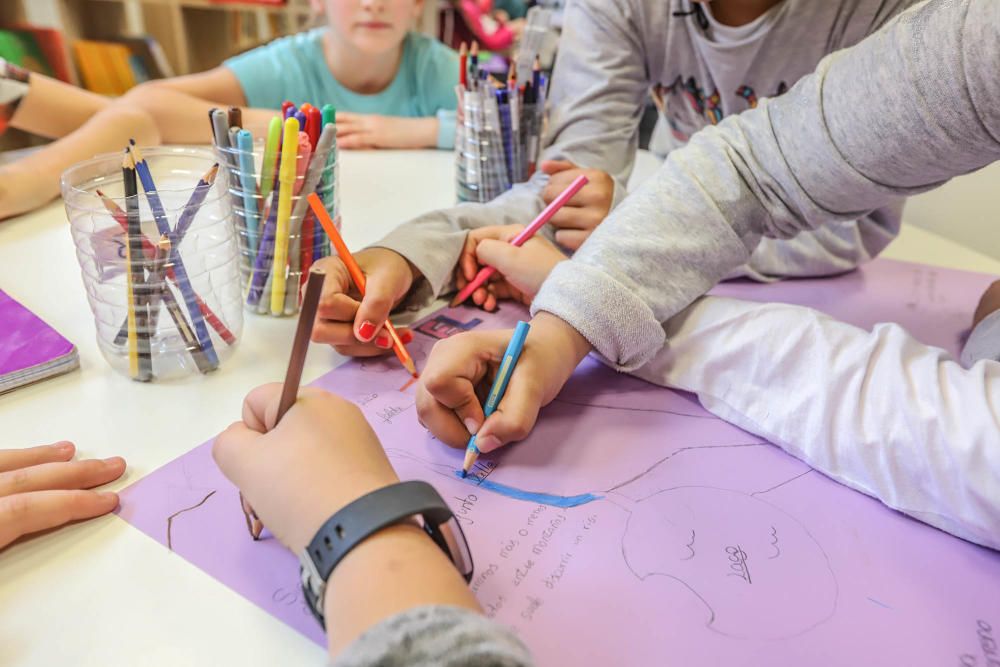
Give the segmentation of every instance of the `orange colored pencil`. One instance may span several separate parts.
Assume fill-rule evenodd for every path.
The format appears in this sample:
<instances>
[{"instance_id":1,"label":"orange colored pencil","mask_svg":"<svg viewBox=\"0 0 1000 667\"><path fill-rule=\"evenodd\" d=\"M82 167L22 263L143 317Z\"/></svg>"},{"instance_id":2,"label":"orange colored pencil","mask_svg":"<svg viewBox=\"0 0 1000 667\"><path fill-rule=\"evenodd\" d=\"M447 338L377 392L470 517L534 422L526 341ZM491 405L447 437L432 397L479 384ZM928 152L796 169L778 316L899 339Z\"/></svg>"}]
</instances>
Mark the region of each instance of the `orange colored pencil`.
<instances>
[{"instance_id":1,"label":"orange colored pencil","mask_svg":"<svg viewBox=\"0 0 1000 667\"><path fill-rule=\"evenodd\" d=\"M364 275L341 237L321 200L314 192L308 196L309 205L335 247L339 256L346 266L351 277L361 295L364 296L366 283ZM409 373L415 378L419 377L413 361L390 321L386 319L385 328L393 341L393 350L399 360Z\"/></svg>"}]
</instances>

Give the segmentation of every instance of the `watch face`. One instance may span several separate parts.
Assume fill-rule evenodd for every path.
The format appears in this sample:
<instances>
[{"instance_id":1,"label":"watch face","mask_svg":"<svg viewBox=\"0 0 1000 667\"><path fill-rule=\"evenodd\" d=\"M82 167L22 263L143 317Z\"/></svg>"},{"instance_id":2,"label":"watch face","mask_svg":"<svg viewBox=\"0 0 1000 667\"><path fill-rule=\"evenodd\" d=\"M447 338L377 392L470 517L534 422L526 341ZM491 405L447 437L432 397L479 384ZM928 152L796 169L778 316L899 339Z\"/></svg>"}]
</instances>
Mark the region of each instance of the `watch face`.
<instances>
[{"instance_id":1,"label":"watch face","mask_svg":"<svg viewBox=\"0 0 1000 667\"><path fill-rule=\"evenodd\" d=\"M465 536L456 518L452 516L448 521L439 525L438 529L446 544L455 566L467 582L471 580L473 572L473 560Z\"/></svg>"}]
</instances>

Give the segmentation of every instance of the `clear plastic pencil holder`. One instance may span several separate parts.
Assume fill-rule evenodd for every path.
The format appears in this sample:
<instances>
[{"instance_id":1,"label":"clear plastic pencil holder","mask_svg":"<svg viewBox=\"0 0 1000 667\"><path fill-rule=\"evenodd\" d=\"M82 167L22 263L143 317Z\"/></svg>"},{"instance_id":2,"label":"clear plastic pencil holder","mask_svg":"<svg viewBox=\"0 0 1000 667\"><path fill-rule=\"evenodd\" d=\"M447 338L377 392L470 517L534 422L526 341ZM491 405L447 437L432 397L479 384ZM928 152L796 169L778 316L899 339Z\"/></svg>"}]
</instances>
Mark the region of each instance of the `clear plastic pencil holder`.
<instances>
[{"instance_id":1,"label":"clear plastic pencil holder","mask_svg":"<svg viewBox=\"0 0 1000 667\"><path fill-rule=\"evenodd\" d=\"M137 179L139 196L126 199L122 169L122 153L108 154L73 166L62 175L61 187L86 293L95 319L98 347L114 369L138 381L157 381L212 372L228 359L241 335L243 319L237 243L225 198L224 175L212 173L216 158L209 149L175 147L146 149L142 152L158 197L147 197L141 180Z\"/></svg>"},{"instance_id":2,"label":"clear plastic pencil holder","mask_svg":"<svg viewBox=\"0 0 1000 667\"><path fill-rule=\"evenodd\" d=\"M461 91L455 141L456 198L460 202L488 202L511 188L514 183L526 181L530 177L537 159L541 120L534 105L525 105L520 108L509 107L505 110L497 104L493 87L480 84L488 89L485 93L479 90ZM512 114L518 115L516 123Z\"/></svg>"},{"instance_id":3,"label":"clear plastic pencil holder","mask_svg":"<svg viewBox=\"0 0 1000 667\"><path fill-rule=\"evenodd\" d=\"M337 152L335 145L321 163L314 164L314 155L297 154L294 180L281 182L280 158L265 166L264 142L257 141L252 152L235 149L216 148L220 164L227 174L227 193L222 204L234 221L239 245L239 266L243 302L250 312L279 316L296 314L299 310L304 279L313 263L331 253L330 241L306 200L313 191L319 196L338 230L340 226Z\"/></svg>"}]
</instances>

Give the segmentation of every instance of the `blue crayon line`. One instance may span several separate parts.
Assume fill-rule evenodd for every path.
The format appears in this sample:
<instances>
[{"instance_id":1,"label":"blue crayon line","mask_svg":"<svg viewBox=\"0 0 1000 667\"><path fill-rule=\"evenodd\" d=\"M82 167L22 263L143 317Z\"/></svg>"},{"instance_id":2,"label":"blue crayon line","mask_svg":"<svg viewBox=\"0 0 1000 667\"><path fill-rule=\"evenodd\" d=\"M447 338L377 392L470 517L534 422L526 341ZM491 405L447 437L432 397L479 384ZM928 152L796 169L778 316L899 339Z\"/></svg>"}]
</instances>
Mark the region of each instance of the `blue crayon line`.
<instances>
[{"instance_id":1,"label":"blue crayon line","mask_svg":"<svg viewBox=\"0 0 1000 667\"><path fill-rule=\"evenodd\" d=\"M570 508L586 504L603 498L604 497L588 493L572 496L562 496L538 492L526 491L488 480L478 480L472 477L467 477L463 480L480 488L486 489L510 498L562 508ZM456 478L463 479L460 471L455 471Z\"/></svg>"}]
</instances>

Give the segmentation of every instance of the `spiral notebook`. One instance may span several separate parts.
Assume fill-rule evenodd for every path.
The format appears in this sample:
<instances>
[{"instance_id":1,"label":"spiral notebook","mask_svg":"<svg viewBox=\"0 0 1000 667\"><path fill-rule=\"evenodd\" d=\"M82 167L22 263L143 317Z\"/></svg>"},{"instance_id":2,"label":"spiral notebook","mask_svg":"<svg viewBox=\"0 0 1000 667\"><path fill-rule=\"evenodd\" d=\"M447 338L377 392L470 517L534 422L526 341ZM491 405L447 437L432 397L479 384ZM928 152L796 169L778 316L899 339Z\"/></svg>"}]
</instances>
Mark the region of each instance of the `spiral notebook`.
<instances>
[{"instance_id":1,"label":"spiral notebook","mask_svg":"<svg viewBox=\"0 0 1000 667\"><path fill-rule=\"evenodd\" d=\"M0 395L23 386L72 371L79 367L78 352L74 345L53 329L28 309L0 289Z\"/></svg>"}]
</instances>

